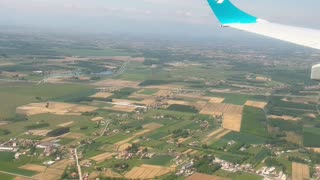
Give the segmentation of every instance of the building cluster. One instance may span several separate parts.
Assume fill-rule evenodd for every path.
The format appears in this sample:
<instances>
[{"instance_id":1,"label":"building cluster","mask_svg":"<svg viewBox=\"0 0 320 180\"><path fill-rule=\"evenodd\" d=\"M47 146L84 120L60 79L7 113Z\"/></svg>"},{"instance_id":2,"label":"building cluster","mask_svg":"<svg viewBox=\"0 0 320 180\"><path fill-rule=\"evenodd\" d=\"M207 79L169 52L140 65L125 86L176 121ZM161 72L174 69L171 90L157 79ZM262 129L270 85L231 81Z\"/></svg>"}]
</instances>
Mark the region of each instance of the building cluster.
<instances>
[{"instance_id":1,"label":"building cluster","mask_svg":"<svg viewBox=\"0 0 320 180\"><path fill-rule=\"evenodd\" d=\"M188 158L184 158L184 156L183 155L180 155L176 156L175 160L174 158L175 165L179 166L180 165L186 162L187 160L188 162Z\"/></svg>"},{"instance_id":2,"label":"building cluster","mask_svg":"<svg viewBox=\"0 0 320 180\"><path fill-rule=\"evenodd\" d=\"M213 163L216 163L221 165L221 169L231 172L244 171L250 171L252 170L252 166L251 164L247 164L243 165L231 163L227 161L217 158L216 157L213 161Z\"/></svg>"},{"instance_id":3,"label":"building cluster","mask_svg":"<svg viewBox=\"0 0 320 180\"><path fill-rule=\"evenodd\" d=\"M149 152L144 149L145 148L140 148L137 152L133 153L134 152L130 152L126 150L125 150L118 154L117 159L122 159L129 160L134 158L135 157L139 157L141 159L149 159L155 156L157 154Z\"/></svg>"},{"instance_id":4,"label":"building cluster","mask_svg":"<svg viewBox=\"0 0 320 180\"><path fill-rule=\"evenodd\" d=\"M28 150L21 152L19 152L19 150L18 143L20 147L21 146L28 146L32 145L32 141L28 140L23 140L13 139L8 140L10 141L5 142L0 145L0 152L15 152L14 158L17 159L19 159L21 154L27 154L27 152Z\"/></svg>"},{"instance_id":5,"label":"building cluster","mask_svg":"<svg viewBox=\"0 0 320 180\"><path fill-rule=\"evenodd\" d=\"M19 150L19 147L29 147L38 142L36 142L32 140L26 139L21 139L13 138L15 139L10 139L10 140L5 142L1 144L0 145L0 151L13 152L15 152Z\"/></svg>"},{"instance_id":6,"label":"building cluster","mask_svg":"<svg viewBox=\"0 0 320 180\"><path fill-rule=\"evenodd\" d=\"M35 146L40 149L44 149L43 154L43 155L47 157L50 156L58 151L57 147L58 149L60 146L61 145L51 142L43 142L45 143L40 143Z\"/></svg>"},{"instance_id":7,"label":"building cluster","mask_svg":"<svg viewBox=\"0 0 320 180\"><path fill-rule=\"evenodd\" d=\"M46 165L50 165L52 164L56 161L58 161L62 158L67 158L68 154L63 152L65 152L65 147L62 146L56 142L41 142L37 140L15 138L13 139L8 140L10 141L5 142L0 145L0 152L15 152L14 157L15 159L19 159L22 155L35 156L46 156L44 157L54 156L55 160L53 161L49 161L42 163ZM40 154L36 149L43 149Z\"/></svg>"},{"instance_id":8,"label":"building cluster","mask_svg":"<svg viewBox=\"0 0 320 180\"><path fill-rule=\"evenodd\" d=\"M192 141L194 142L190 142L188 145L192 147L200 147L200 142L198 141Z\"/></svg>"},{"instance_id":9,"label":"building cluster","mask_svg":"<svg viewBox=\"0 0 320 180\"><path fill-rule=\"evenodd\" d=\"M314 175L316 179L320 179L320 165L316 165L318 166L315 166L315 174Z\"/></svg>"},{"instance_id":10,"label":"building cluster","mask_svg":"<svg viewBox=\"0 0 320 180\"><path fill-rule=\"evenodd\" d=\"M194 168L194 163L192 160L183 166L182 167L176 174L178 176L189 176L195 173L196 172L196 168Z\"/></svg>"},{"instance_id":11,"label":"building cluster","mask_svg":"<svg viewBox=\"0 0 320 180\"><path fill-rule=\"evenodd\" d=\"M273 179L286 180L287 178L287 177L282 171L278 172L277 172L275 167L262 167L261 169L257 170L255 170L251 164L241 164L243 165L231 163L224 160L218 159L220 158L216 158L212 161L215 163L217 163L221 165L221 169L226 171L233 172L238 172L240 171L249 173L254 174L265 177L267 179Z\"/></svg>"},{"instance_id":12,"label":"building cluster","mask_svg":"<svg viewBox=\"0 0 320 180\"><path fill-rule=\"evenodd\" d=\"M287 177L282 171L278 172L277 172L275 167L265 167L265 166L260 169L256 171L255 172L255 173L265 177L268 178L273 179L286 180L287 178Z\"/></svg>"},{"instance_id":13,"label":"building cluster","mask_svg":"<svg viewBox=\"0 0 320 180\"><path fill-rule=\"evenodd\" d=\"M206 131L210 128L210 125L208 121L196 121L196 123L200 123L200 126L201 130Z\"/></svg>"},{"instance_id":14,"label":"building cluster","mask_svg":"<svg viewBox=\"0 0 320 180\"><path fill-rule=\"evenodd\" d=\"M80 161L81 166L88 168L93 166L95 164L91 161L89 160L85 160L81 162Z\"/></svg>"}]
</instances>

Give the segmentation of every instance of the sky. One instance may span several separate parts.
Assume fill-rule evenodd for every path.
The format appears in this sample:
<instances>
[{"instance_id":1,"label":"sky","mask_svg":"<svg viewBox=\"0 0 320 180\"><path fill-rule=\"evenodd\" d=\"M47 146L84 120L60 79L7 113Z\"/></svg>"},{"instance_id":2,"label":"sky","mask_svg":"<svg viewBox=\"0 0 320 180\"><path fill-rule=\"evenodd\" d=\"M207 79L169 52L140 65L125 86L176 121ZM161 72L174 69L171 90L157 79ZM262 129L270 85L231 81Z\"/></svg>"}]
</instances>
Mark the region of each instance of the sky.
<instances>
[{"instance_id":1,"label":"sky","mask_svg":"<svg viewBox=\"0 0 320 180\"><path fill-rule=\"evenodd\" d=\"M0 0L0 25L12 25L37 29L48 29L54 31L86 32L125 33L157 34L170 35L181 35L190 36L220 34L221 32L218 23L205 0ZM302 0L304 1L284 0L279 1L271 0L232 0L232 2L242 9L258 17L274 22L320 29L320 12L318 8L320 5L320 0Z\"/></svg>"}]
</instances>

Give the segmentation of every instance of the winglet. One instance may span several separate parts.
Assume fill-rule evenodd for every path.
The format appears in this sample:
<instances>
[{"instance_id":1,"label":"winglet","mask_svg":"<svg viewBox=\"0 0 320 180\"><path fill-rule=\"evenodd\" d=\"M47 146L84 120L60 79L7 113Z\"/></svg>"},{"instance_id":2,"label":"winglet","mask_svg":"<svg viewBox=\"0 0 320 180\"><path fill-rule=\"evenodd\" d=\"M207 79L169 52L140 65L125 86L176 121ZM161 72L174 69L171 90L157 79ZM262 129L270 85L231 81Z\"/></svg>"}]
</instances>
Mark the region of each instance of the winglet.
<instances>
[{"instance_id":1,"label":"winglet","mask_svg":"<svg viewBox=\"0 0 320 180\"><path fill-rule=\"evenodd\" d=\"M220 22L222 26L226 26L234 24L252 24L257 22L257 18L242 11L231 3L229 0L208 0L209 5Z\"/></svg>"}]
</instances>

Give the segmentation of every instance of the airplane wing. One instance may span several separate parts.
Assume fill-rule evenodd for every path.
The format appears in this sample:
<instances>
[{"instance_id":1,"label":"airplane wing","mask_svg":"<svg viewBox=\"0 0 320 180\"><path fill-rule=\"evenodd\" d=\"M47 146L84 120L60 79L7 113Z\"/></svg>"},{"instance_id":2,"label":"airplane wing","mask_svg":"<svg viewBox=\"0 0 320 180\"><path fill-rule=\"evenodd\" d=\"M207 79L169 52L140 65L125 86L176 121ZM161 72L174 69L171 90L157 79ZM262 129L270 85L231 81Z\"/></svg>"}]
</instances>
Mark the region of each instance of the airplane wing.
<instances>
[{"instance_id":1,"label":"airplane wing","mask_svg":"<svg viewBox=\"0 0 320 180\"><path fill-rule=\"evenodd\" d=\"M220 22L222 27L230 27L249 32L262 35L273 38L304 46L320 50L320 30L317 30L305 28L291 26L274 23L269 22L265 20L258 18L240 10L229 1L231 0L208 0L209 4L217 18Z\"/></svg>"}]
</instances>

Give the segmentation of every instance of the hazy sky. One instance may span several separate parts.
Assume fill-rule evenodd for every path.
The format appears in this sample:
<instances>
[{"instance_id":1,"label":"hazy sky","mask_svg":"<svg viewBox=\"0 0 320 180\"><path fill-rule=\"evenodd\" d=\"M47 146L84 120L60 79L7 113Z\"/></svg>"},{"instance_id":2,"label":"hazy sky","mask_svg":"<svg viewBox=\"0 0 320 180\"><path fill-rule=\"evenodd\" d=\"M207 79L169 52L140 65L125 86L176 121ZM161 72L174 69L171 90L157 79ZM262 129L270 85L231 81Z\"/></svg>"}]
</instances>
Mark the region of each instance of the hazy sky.
<instances>
[{"instance_id":1,"label":"hazy sky","mask_svg":"<svg viewBox=\"0 0 320 180\"><path fill-rule=\"evenodd\" d=\"M219 31L219 26L206 1L207 0L0 0L0 25L14 25L55 30L83 31L100 32L134 32L171 34L182 33L187 33L191 35L202 33L204 34ZM231 0L239 7L261 18L276 22L307 27L320 28L320 0L305 0L301 1L289 0Z\"/></svg>"}]
</instances>

